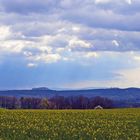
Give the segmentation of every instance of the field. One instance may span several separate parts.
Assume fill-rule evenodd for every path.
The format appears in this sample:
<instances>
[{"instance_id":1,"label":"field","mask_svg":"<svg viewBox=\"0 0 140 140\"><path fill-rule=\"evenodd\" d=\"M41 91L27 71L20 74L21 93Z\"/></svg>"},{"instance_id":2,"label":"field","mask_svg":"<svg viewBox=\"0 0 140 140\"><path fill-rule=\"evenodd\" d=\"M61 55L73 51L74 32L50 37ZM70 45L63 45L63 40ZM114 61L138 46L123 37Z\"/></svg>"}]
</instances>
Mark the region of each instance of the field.
<instances>
[{"instance_id":1,"label":"field","mask_svg":"<svg viewBox=\"0 0 140 140\"><path fill-rule=\"evenodd\" d=\"M103 110L4 110L0 109L0 140L140 140L140 109L125 109Z\"/></svg>"}]
</instances>

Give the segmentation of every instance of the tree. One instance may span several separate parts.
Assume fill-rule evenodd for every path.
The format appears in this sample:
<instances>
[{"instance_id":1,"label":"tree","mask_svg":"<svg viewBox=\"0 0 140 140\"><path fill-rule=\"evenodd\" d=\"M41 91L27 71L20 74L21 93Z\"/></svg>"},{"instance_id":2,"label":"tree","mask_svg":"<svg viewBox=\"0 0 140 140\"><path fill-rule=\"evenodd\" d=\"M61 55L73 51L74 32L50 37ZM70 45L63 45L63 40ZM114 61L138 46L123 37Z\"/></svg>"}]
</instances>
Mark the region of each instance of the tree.
<instances>
[{"instance_id":1,"label":"tree","mask_svg":"<svg viewBox=\"0 0 140 140\"><path fill-rule=\"evenodd\" d=\"M21 103L21 108L26 109L39 109L40 108L41 100L40 98L35 98L25 97L21 97L20 101Z\"/></svg>"},{"instance_id":2,"label":"tree","mask_svg":"<svg viewBox=\"0 0 140 140\"><path fill-rule=\"evenodd\" d=\"M45 98L41 100L39 107L41 109L48 109L49 107L49 102L47 98Z\"/></svg>"},{"instance_id":3,"label":"tree","mask_svg":"<svg viewBox=\"0 0 140 140\"><path fill-rule=\"evenodd\" d=\"M112 108L113 106L113 101L107 98L102 97L98 96L97 97L91 98L90 101L90 108L94 108L99 105L104 108Z\"/></svg>"}]
</instances>

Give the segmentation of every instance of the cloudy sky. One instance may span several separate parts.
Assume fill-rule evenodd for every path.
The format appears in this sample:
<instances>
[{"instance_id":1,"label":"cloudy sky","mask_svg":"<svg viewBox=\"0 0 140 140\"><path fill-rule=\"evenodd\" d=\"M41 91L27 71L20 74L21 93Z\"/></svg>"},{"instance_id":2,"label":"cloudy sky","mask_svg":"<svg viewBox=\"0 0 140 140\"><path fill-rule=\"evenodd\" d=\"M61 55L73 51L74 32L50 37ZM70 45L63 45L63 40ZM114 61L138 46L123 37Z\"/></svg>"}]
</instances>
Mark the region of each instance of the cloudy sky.
<instances>
[{"instance_id":1,"label":"cloudy sky","mask_svg":"<svg viewBox=\"0 0 140 140\"><path fill-rule=\"evenodd\" d=\"M0 0L0 89L17 89L44 86L51 88L77 88L100 87L140 87L140 0Z\"/></svg>"}]
</instances>

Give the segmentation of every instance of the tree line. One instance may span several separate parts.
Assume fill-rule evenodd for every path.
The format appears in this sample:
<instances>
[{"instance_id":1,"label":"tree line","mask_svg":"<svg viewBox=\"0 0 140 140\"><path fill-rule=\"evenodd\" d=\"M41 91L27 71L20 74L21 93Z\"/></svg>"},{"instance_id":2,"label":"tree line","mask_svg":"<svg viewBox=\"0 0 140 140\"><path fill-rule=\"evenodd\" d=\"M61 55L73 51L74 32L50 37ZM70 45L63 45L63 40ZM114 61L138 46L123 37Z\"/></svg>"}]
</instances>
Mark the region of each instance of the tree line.
<instances>
[{"instance_id":1,"label":"tree line","mask_svg":"<svg viewBox=\"0 0 140 140\"><path fill-rule=\"evenodd\" d=\"M69 96L71 97L56 96L49 98L41 98L27 97L23 97L19 98L6 96L0 96L0 108L15 109L92 109L99 105L104 108L113 108L113 101L107 98L102 97L98 96L96 97L90 98L82 96Z\"/></svg>"}]
</instances>

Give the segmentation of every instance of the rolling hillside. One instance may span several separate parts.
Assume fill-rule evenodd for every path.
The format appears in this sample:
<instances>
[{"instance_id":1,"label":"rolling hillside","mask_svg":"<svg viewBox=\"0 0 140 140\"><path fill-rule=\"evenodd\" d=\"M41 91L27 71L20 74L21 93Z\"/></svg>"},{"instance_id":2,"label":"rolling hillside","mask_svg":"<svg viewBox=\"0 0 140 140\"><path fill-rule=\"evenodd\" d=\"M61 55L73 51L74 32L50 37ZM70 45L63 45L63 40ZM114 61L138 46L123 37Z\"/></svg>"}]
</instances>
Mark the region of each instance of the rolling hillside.
<instances>
[{"instance_id":1,"label":"rolling hillside","mask_svg":"<svg viewBox=\"0 0 140 140\"><path fill-rule=\"evenodd\" d=\"M46 88L33 88L35 89L27 90L14 90L0 91L0 96L7 96L24 97L45 97L49 98L56 95L61 96L66 96L64 97L71 96L77 96L82 95L87 97L91 97L100 96L109 98L115 100L140 100L140 88L130 88L124 89L116 88L98 89L80 90L65 90L59 91L53 90Z\"/></svg>"}]
</instances>

